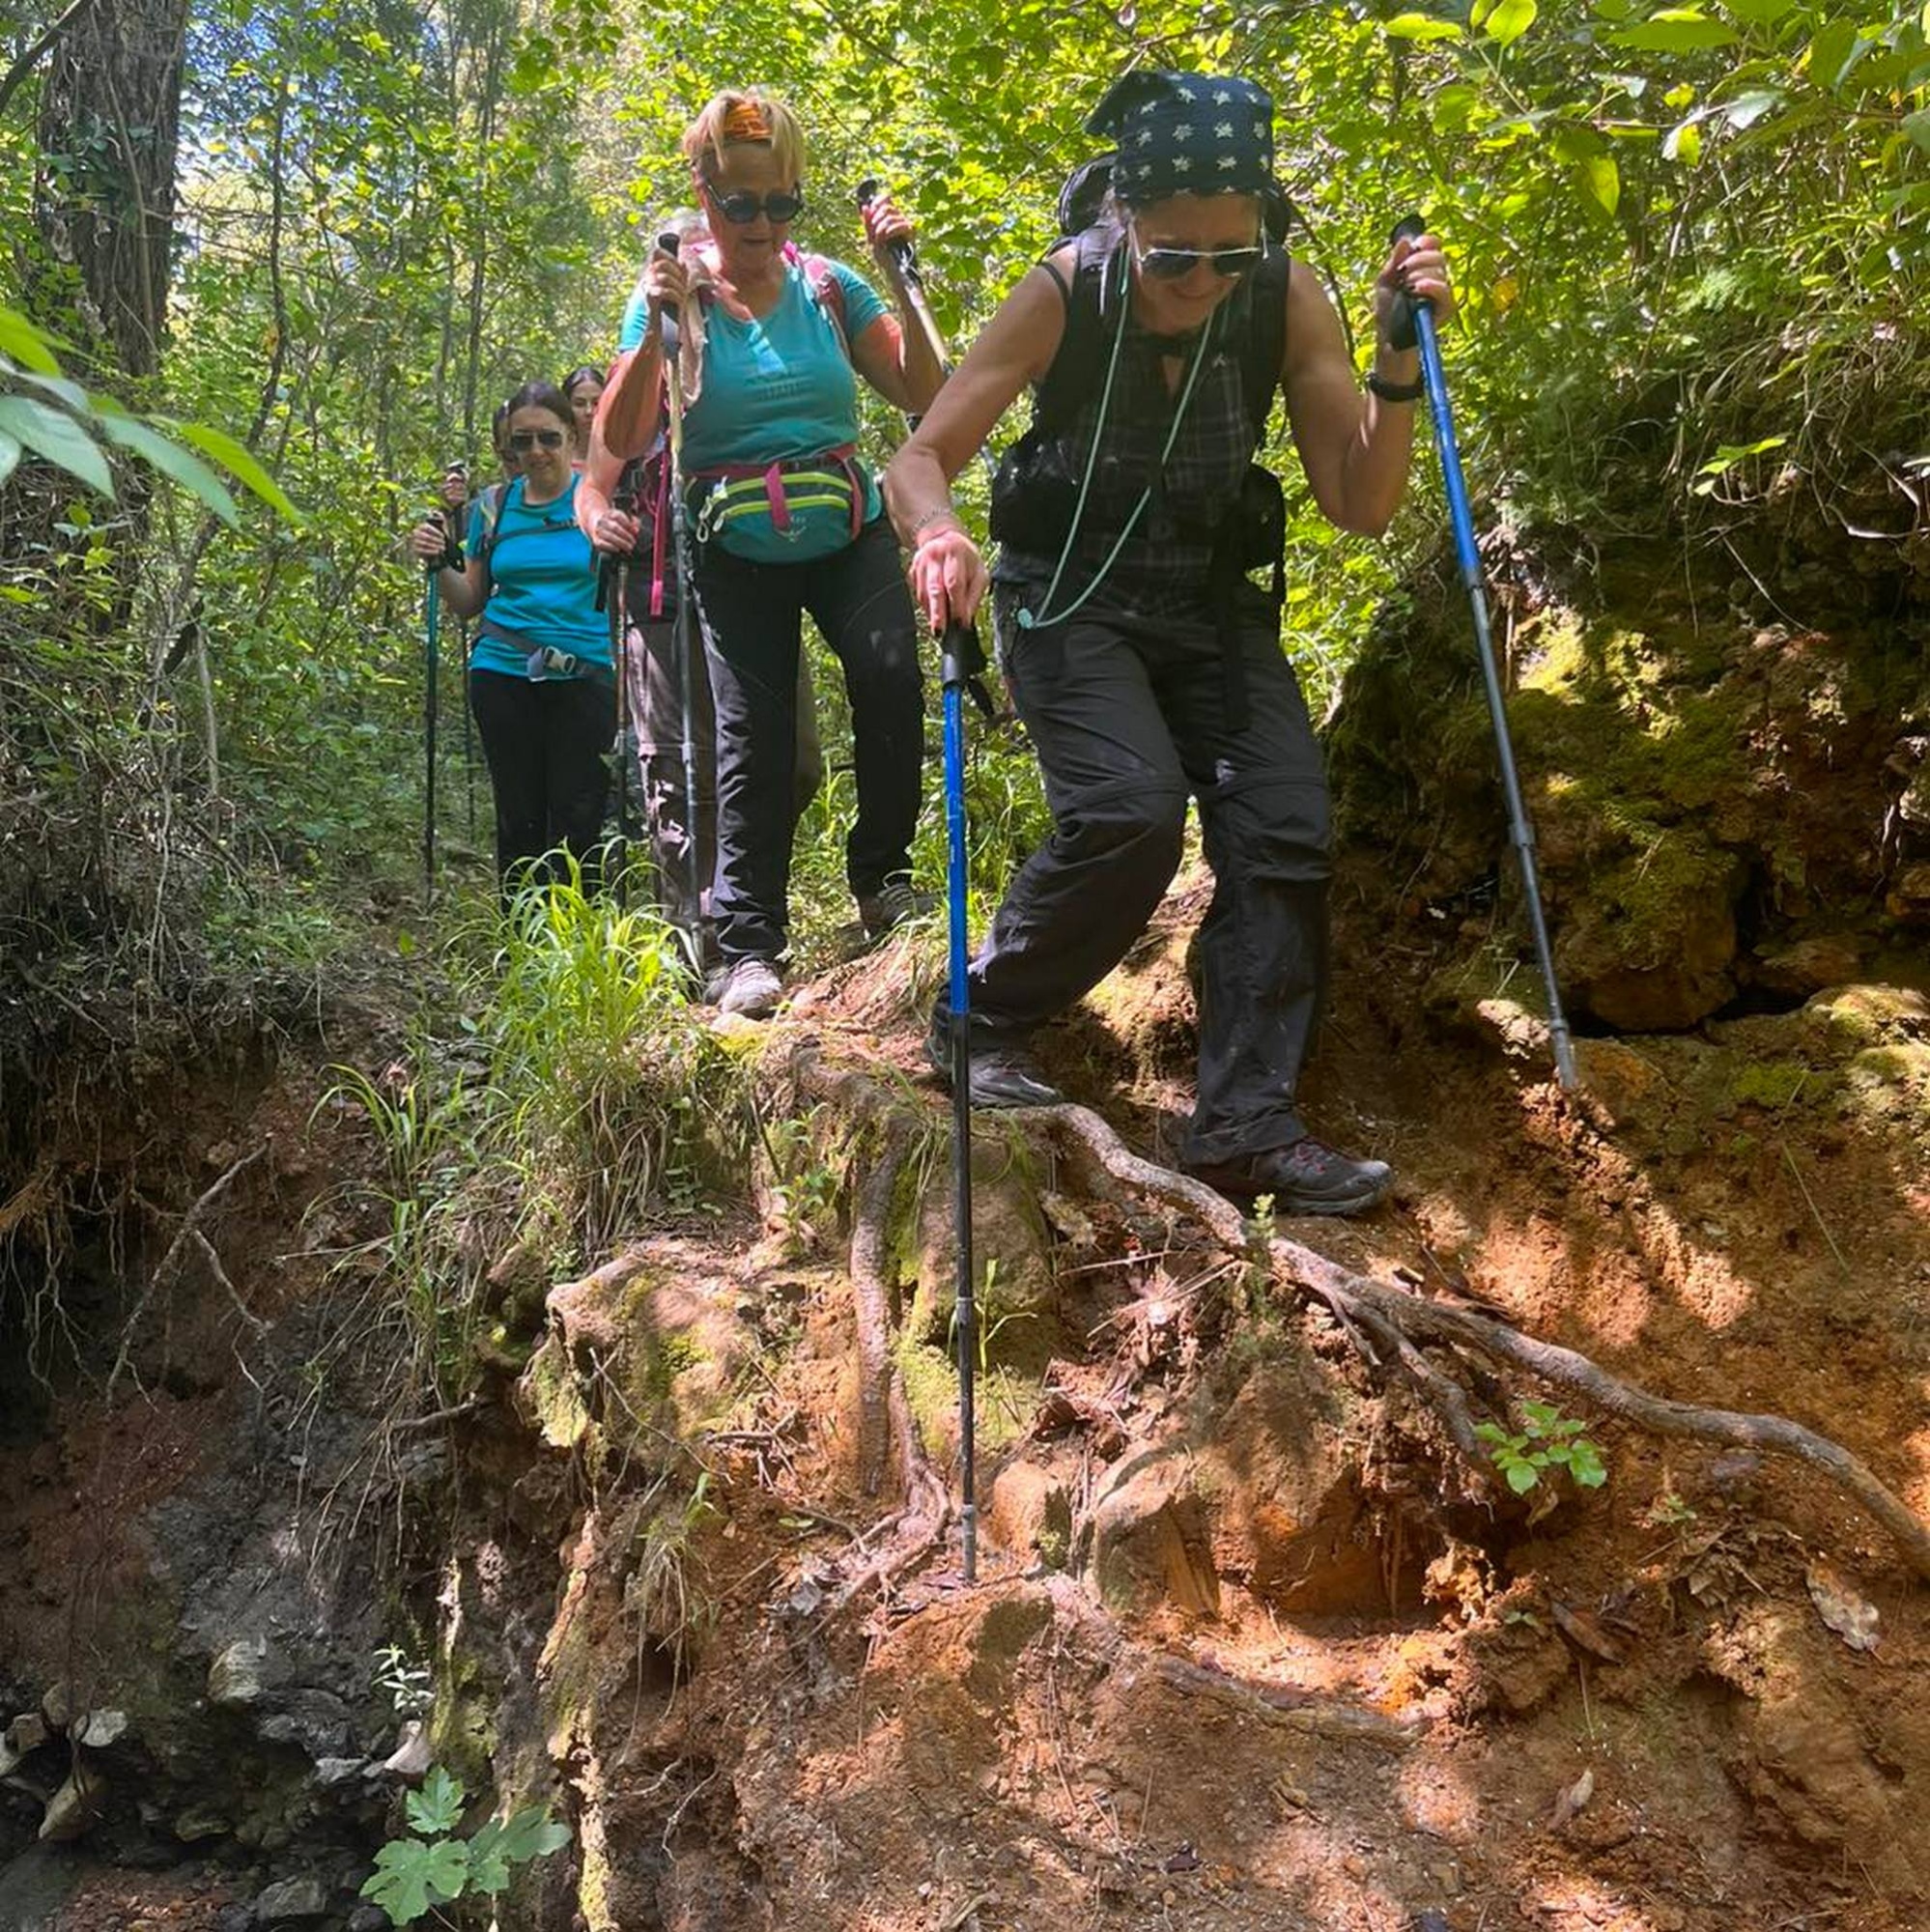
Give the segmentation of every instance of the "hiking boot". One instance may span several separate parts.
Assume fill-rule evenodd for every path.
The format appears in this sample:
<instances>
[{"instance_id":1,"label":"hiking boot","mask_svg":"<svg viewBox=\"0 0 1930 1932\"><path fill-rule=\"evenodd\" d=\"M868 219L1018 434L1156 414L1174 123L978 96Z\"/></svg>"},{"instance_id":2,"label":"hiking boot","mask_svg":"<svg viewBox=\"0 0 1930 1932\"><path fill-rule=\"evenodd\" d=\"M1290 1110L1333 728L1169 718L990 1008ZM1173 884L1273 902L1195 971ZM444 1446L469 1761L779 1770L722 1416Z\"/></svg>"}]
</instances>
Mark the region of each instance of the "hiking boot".
<instances>
[{"instance_id":1,"label":"hiking boot","mask_svg":"<svg viewBox=\"0 0 1930 1932\"><path fill-rule=\"evenodd\" d=\"M767 1018L774 1012L782 995L782 981L775 963L759 957L744 957L731 962L712 976L705 988L705 1001L723 1012L754 1019Z\"/></svg>"},{"instance_id":2,"label":"hiking boot","mask_svg":"<svg viewBox=\"0 0 1930 1932\"><path fill-rule=\"evenodd\" d=\"M969 1099L973 1108L991 1109L1062 1105L1064 1096L1043 1078L1030 1053L1018 1041L979 1036L970 1040ZM927 1060L949 1082L951 1069L949 1014L936 1014L924 1041Z\"/></svg>"},{"instance_id":3,"label":"hiking boot","mask_svg":"<svg viewBox=\"0 0 1930 1932\"><path fill-rule=\"evenodd\" d=\"M1290 1144L1214 1163L1187 1163L1187 1173L1245 1207L1261 1196L1270 1196L1277 1214L1345 1216L1359 1213L1380 1202L1392 1188L1394 1177L1389 1164L1375 1159L1354 1160L1309 1136Z\"/></svg>"},{"instance_id":4,"label":"hiking boot","mask_svg":"<svg viewBox=\"0 0 1930 1932\"><path fill-rule=\"evenodd\" d=\"M857 909L866 937L873 941L881 940L909 920L931 912L938 902L933 894L915 891L907 879L894 879L887 882L877 893L856 895Z\"/></svg>"}]
</instances>

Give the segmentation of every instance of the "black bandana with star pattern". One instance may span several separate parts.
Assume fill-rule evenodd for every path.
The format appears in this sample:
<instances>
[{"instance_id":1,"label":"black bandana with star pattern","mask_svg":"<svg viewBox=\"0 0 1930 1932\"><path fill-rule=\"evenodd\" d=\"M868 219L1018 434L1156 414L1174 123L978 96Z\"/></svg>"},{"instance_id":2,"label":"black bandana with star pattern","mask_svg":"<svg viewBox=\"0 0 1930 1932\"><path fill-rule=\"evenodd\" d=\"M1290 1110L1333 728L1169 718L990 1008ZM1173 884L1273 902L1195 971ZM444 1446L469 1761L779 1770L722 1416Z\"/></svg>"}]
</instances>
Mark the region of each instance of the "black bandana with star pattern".
<instances>
[{"instance_id":1,"label":"black bandana with star pattern","mask_svg":"<svg viewBox=\"0 0 1930 1932\"><path fill-rule=\"evenodd\" d=\"M1087 121L1087 130L1113 139L1118 153L1110 173L1114 194L1128 207L1143 207L1175 194L1263 193L1270 183L1273 159L1272 100L1263 88L1239 77L1144 70L1118 80Z\"/></svg>"}]
</instances>

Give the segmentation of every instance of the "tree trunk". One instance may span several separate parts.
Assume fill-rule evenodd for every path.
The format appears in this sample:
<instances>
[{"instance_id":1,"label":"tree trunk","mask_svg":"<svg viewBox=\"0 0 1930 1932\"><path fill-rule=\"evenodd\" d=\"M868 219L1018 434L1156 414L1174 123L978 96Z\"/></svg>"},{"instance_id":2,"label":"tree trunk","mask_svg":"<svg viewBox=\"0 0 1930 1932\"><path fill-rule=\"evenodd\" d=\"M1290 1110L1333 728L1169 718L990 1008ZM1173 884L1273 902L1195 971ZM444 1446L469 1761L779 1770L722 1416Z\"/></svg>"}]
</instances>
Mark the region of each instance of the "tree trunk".
<instances>
[{"instance_id":1,"label":"tree trunk","mask_svg":"<svg viewBox=\"0 0 1930 1932\"><path fill-rule=\"evenodd\" d=\"M90 378L138 382L158 372L164 341L174 219L179 107L184 64L186 0L98 0L75 16L54 47L41 89L35 218L44 246L77 280L72 292L83 326L83 356Z\"/></svg>"}]
</instances>

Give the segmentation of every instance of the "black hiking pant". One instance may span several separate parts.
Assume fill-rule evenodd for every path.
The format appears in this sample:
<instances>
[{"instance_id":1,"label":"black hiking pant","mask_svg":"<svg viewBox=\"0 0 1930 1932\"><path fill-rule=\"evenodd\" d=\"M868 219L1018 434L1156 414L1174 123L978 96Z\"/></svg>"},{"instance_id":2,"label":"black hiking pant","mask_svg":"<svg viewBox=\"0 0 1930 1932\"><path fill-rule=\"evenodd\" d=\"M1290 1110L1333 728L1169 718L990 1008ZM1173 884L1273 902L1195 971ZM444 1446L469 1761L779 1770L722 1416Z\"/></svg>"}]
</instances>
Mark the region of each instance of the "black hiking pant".
<instances>
[{"instance_id":1,"label":"black hiking pant","mask_svg":"<svg viewBox=\"0 0 1930 1932\"><path fill-rule=\"evenodd\" d=\"M1197 798L1216 890L1199 936L1200 1041L1196 1107L1180 1154L1189 1163L1218 1162L1290 1144L1307 1132L1295 1109L1296 1085L1316 1029L1326 980L1330 815L1322 761L1295 677L1279 645L1277 610L1257 591L1239 604L1244 719L1232 717L1221 642L1210 623L1094 614L1026 632L1003 622L1011 690L1039 757L1056 829L1017 873L970 975L974 1036L1016 1037L1078 1000L1118 963L1149 919L1178 865L1188 798Z\"/></svg>"},{"instance_id":2,"label":"black hiking pant","mask_svg":"<svg viewBox=\"0 0 1930 1932\"><path fill-rule=\"evenodd\" d=\"M854 747L857 815L846 840L846 875L854 895L873 895L891 880L907 878L921 793L923 724L916 621L894 533L882 515L842 549L819 560L769 565L729 556L713 542L701 546L695 576L714 701L717 738L717 861L712 907L724 960L779 957L785 946L797 739L796 705L802 617L808 611L844 669Z\"/></svg>"},{"instance_id":3,"label":"black hiking pant","mask_svg":"<svg viewBox=\"0 0 1930 1932\"><path fill-rule=\"evenodd\" d=\"M711 885L715 868L716 729L708 668L700 636L693 639L691 726L696 821L693 850L683 749L683 674L673 620L639 617L633 622L626 654L630 714L658 904L670 924L710 932ZM801 649L797 672L795 763L791 802L792 834L823 781L824 764L809 662Z\"/></svg>"},{"instance_id":4,"label":"black hiking pant","mask_svg":"<svg viewBox=\"0 0 1930 1932\"><path fill-rule=\"evenodd\" d=\"M600 854L610 772L605 761L614 735L614 688L606 678L575 677L537 680L479 668L469 674L470 700L489 772L495 808L498 883L506 903L531 869L546 880L563 877L565 868L548 855L565 853L582 868L585 891L596 891L601 879Z\"/></svg>"}]
</instances>

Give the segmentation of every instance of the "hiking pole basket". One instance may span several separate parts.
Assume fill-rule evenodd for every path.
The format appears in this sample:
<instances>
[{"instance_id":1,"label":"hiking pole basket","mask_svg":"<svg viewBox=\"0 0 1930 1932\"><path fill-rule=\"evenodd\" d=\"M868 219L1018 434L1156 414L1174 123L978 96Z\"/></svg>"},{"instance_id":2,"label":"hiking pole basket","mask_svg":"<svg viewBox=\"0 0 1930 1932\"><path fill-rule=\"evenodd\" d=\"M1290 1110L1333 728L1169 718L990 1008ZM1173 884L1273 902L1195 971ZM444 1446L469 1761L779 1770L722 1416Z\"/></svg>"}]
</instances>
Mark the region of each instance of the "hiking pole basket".
<instances>
[{"instance_id":1,"label":"hiking pole basket","mask_svg":"<svg viewBox=\"0 0 1930 1932\"><path fill-rule=\"evenodd\" d=\"M1462 578L1469 599L1475 638L1497 751L1497 759L1510 819L1511 838L1519 866L1534 945L1546 990L1550 1042L1559 1084L1565 1092L1575 1092L1579 1084L1570 1031L1562 1006L1539 880L1535 836L1520 787L1505 708L1505 698L1492 640L1482 567L1458 445L1432 304L1428 300L1408 298ZM1426 229L1419 216L1409 215L1394 229L1394 241L1418 238Z\"/></svg>"},{"instance_id":2,"label":"hiking pole basket","mask_svg":"<svg viewBox=\"0 0 1930 1932\"><path fill-rule=\"evenodd\" d=\"M976 628L953 623L947 628L941 641L945 802L948 843L949 981L948 1044L952 1105L954 1184L955 1300L961 1481L961 1573L967 1584L977 1580L977 1523L975 1452L975 1379L978 1343L973 1232L965 776L965 697L969 693L988 721L996 714L981 678L985 664Z\"/></svg>"}]
</instances>

